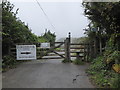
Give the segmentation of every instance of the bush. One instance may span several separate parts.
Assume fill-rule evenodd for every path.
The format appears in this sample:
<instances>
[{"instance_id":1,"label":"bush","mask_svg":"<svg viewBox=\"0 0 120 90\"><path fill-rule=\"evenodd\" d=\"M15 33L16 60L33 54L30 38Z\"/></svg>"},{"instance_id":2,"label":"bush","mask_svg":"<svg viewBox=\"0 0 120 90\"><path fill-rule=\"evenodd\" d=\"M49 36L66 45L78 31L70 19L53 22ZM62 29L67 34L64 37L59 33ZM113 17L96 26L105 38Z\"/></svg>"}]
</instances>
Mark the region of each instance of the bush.
<instances>
[{"instance_id":1,"label":"bush","mask_svg":"<svg viewBox=\"0 0 120 90\"><path fill-rule=\"evenodd\" d=\"M12 56L11 55L7 55L3 57L2 67L3 71L10 68L13 68L17 63L16 59Z\"/></svg>"}]
</instances>

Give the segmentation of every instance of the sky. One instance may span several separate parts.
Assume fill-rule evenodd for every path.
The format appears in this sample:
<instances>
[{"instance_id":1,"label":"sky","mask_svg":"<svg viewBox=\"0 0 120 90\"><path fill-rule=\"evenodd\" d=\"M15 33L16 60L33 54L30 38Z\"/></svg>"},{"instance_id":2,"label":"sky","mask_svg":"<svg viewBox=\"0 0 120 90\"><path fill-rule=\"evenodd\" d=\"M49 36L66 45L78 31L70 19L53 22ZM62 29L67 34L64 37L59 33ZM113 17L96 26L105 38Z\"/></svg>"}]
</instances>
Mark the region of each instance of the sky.
<instances>
[{"instance_id":1,"label":"sky","mask_svg":"<svg viewBox=\"0 0 120 90\"><path fill-rule=\"evenodd\" d=\"M45 29L47 29L56 34L57 38L58 39L63 37L67 37L68 36L68 32L71 32L71 36L76 38L79 37L85 36L84 34L84 30L82 29L85 29L89 23L88 19L84 16L84 8L82 6L81 2L40 2L38 1L40 4L41 5L42 9L38 5L36 0L24 2L21 1L17 2L13 1L15 0L10 0L11 3L15 5L14 12L18 7L19 9L17 17L21 18L19 19L21 20L27 24L28 24L29 28L31 28L33 33L39 36L42 35L45 31ZM43 11L41 10L43 9L45 13L44 15ZM46 13L47 17L45 16Z\"/></svg>"}]
</instances>

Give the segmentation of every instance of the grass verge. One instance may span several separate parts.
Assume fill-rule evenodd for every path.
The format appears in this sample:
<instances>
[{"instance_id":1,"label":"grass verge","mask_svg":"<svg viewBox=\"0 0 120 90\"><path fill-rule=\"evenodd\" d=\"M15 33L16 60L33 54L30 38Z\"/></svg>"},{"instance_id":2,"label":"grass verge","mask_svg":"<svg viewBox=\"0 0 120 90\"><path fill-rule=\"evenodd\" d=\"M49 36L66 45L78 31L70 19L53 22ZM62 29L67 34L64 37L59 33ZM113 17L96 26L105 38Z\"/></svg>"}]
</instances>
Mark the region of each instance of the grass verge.
<instances>
[{"instance_id":1,"label":"grass verge","mask_svg":"<svg viewBox=\"0 0 120 90\"><path fill-rule=\"evenodd\" d=\"M64 59L63 61L62 59L62 63L71 63L73 61Z\"/></svg>"},{"instance_id":2,"label":"grass verge","mask_svg":"<svg viewBox=\"0 0 120 90\"><path fill-rule=\"evenodd\" d=\"M88 75L90 76L90 80L92 80L93 84L94 84L98 87L96 88L120 88L120 84L119 86L120 80L120 74L116 73L113 69L108 69L106 63L104 61L104 57L102 56L100 56L95 59L93 61L91 65L87 71Z\"/></svg>"},{"instance_id":3,"label":"grass verge","mask_svg":"<svg viewBox=\"0 0 120 90\"><path fill-rule=\"evenodd\" d=\"M80 60L77 59L73 61L74 64L79 65L84 65L84 62Z\"/></svg>"}]
</instances>

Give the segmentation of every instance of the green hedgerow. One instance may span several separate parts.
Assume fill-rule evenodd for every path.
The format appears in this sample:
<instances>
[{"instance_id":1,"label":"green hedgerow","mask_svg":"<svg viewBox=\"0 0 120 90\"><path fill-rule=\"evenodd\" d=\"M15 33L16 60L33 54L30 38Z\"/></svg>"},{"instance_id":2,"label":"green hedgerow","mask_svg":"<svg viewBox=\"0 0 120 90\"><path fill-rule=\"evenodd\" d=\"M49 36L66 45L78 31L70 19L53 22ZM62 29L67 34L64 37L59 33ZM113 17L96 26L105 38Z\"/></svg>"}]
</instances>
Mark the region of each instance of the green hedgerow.
<instances>
[{"instance_id":1,"label":"green hedgerow","mask_svg":"<svg viewBox=\"0 0 120 90\"><path fill-rule=\"evenodd\" d=\"M10 55L5 55L7 56L3 56L2 60L3 58L2 65L2 69L4 70L8 68L13 68L17 63L16 59L12 56Z\"/></svg>"}]
</instances>

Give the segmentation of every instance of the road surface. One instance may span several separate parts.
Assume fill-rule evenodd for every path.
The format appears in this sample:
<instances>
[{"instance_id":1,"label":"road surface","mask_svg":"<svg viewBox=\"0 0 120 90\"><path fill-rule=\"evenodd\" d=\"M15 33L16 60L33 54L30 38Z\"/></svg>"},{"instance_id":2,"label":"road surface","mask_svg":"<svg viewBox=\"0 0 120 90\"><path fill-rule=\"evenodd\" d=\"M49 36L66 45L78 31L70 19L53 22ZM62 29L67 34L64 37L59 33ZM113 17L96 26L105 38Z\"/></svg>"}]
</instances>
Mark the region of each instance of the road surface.
<instances>
[{"instance_id":1,"label":"road surface","mask_svg":"<svg viewBox=\"0 0 120 90\"><path fill-rule=\"evenodd\" d=\"M70 63L64 64L66 63L61 63L61 60L38 60L36 61L26 62L21 64L14 69L12 69L4 73L3 74L3 78L2 76L3 82L3 88L94 88L94 87L90 82L86 73L85 72L89 65L88 64L82 65L75 65Z\"/></svg>"}]
</instances>

